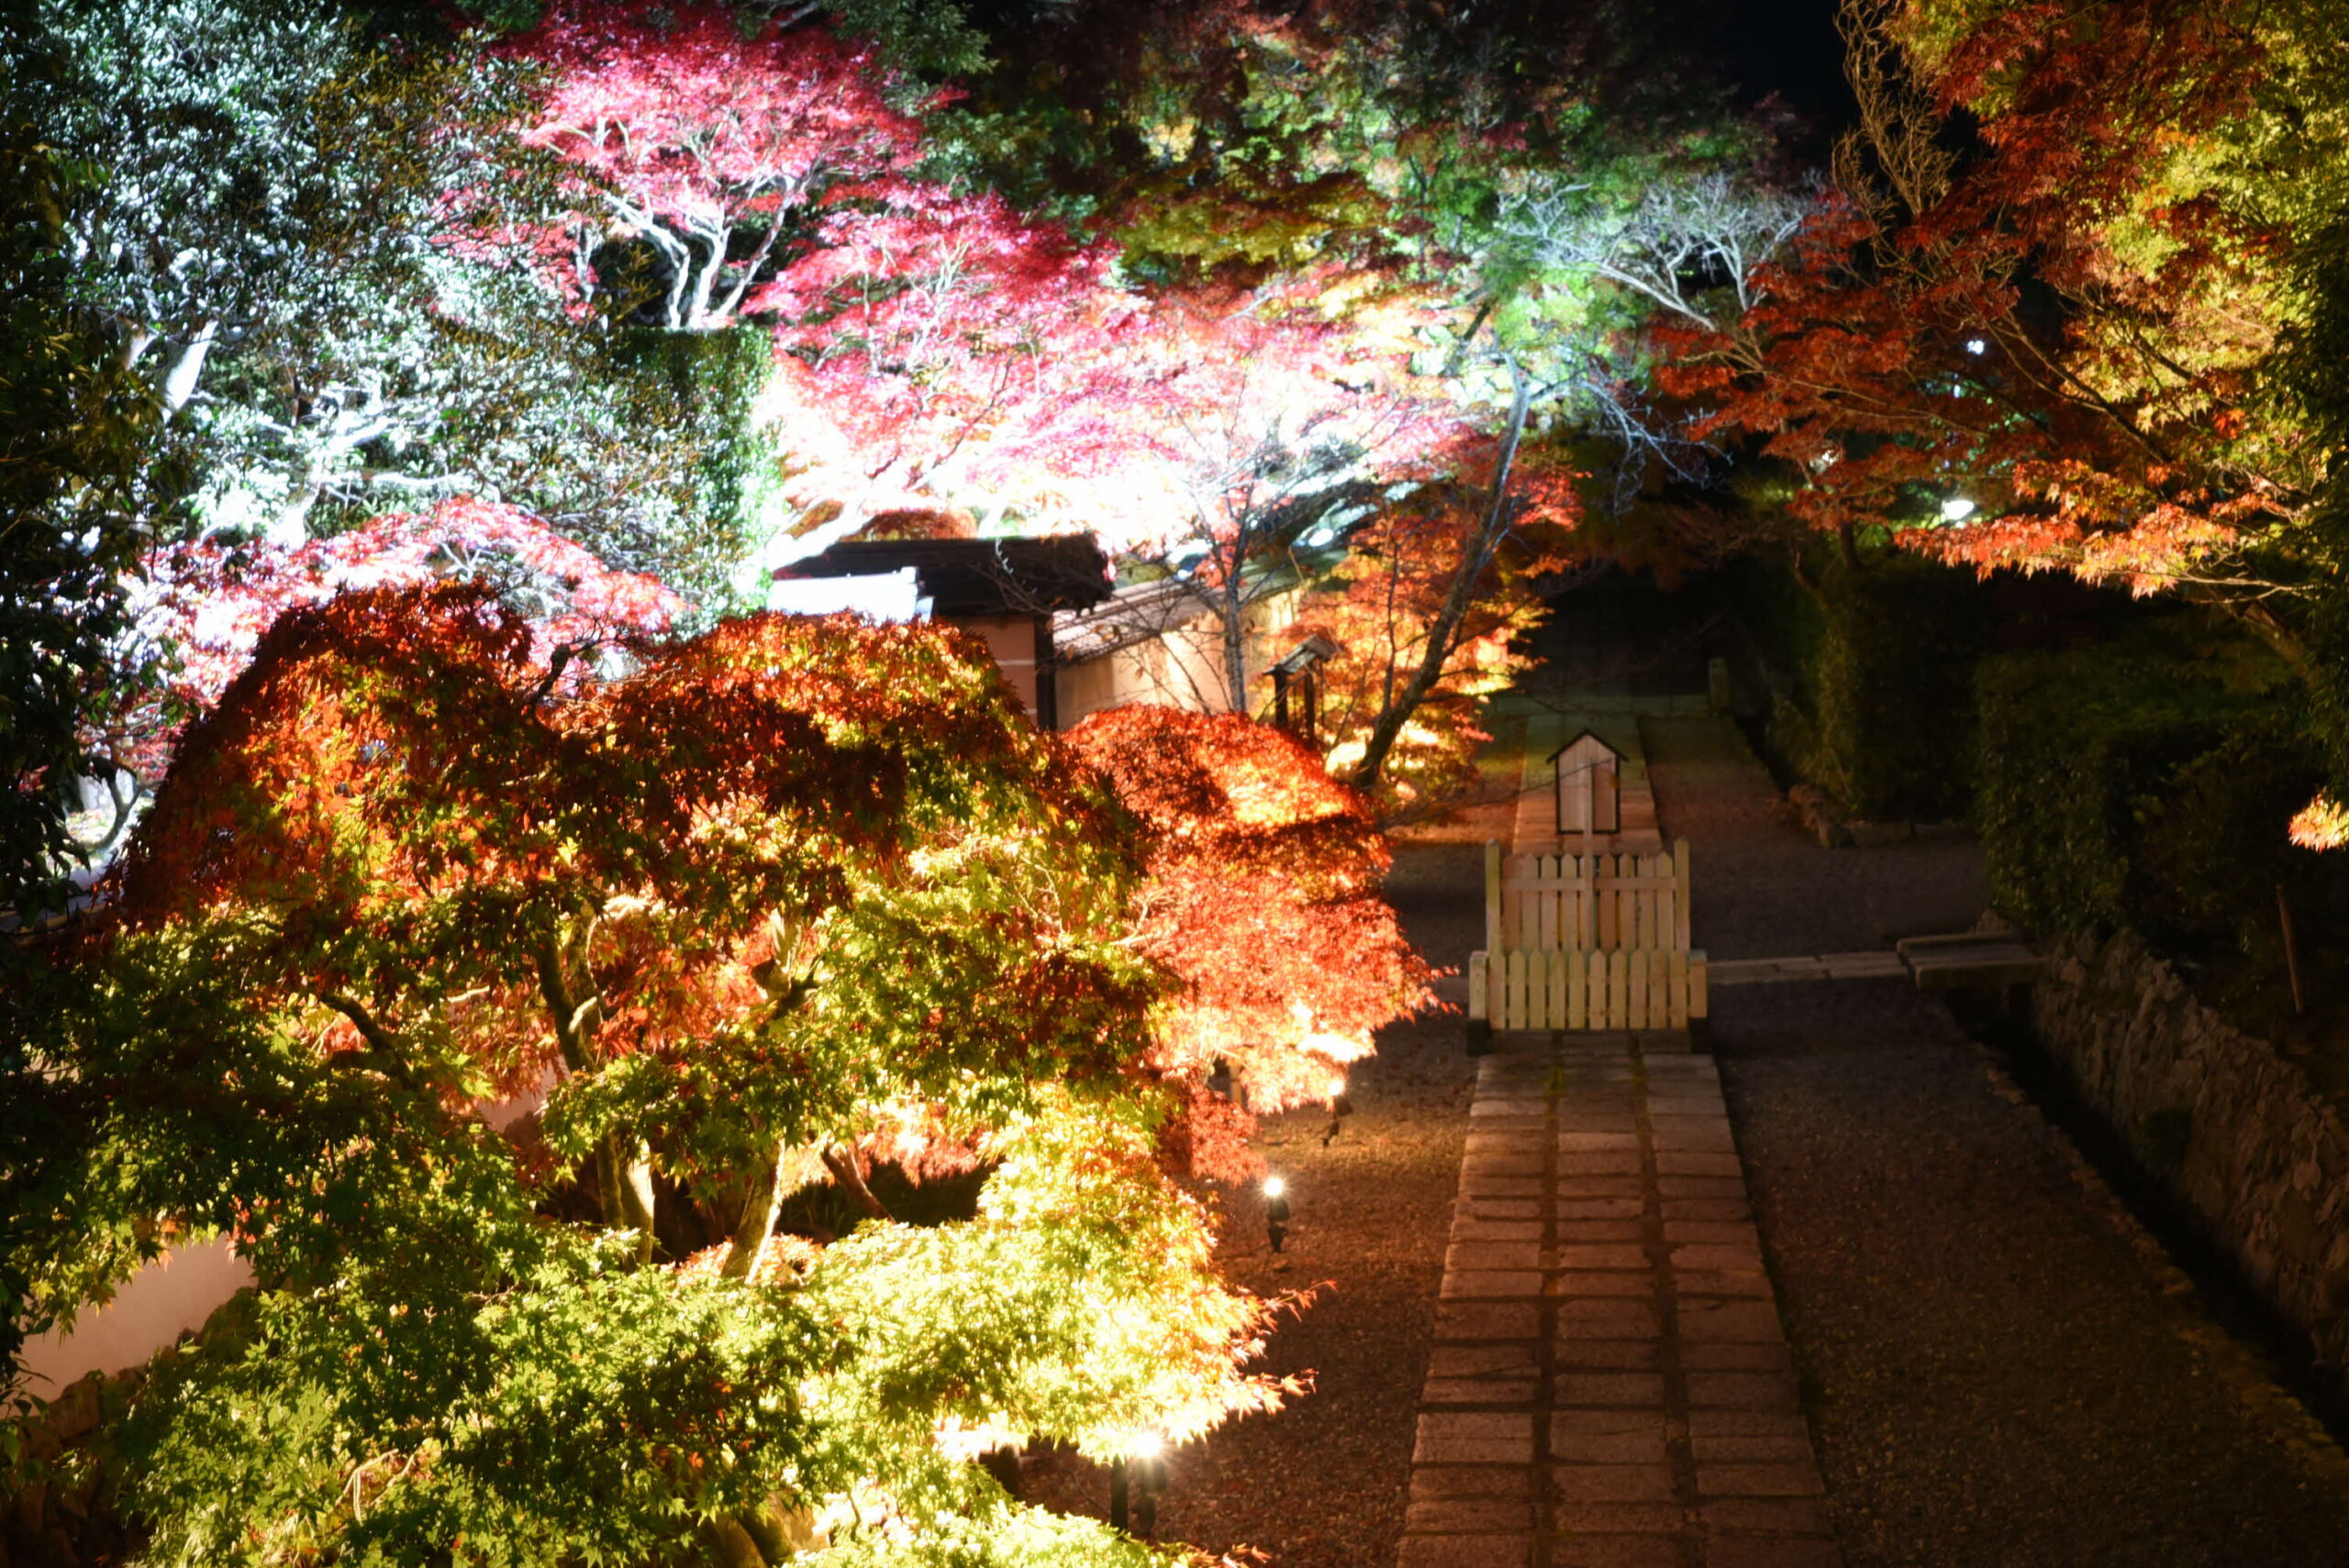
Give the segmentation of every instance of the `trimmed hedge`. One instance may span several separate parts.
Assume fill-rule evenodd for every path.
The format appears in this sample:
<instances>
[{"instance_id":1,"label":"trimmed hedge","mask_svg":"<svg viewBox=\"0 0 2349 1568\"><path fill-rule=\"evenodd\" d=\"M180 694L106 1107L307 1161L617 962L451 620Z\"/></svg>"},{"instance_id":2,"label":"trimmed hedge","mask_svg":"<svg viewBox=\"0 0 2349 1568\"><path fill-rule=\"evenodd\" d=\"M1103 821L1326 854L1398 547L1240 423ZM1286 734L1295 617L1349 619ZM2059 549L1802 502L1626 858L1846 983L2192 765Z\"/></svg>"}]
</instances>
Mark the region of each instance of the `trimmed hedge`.
<instances>
[{"instance_id":1,"label":"trimmed hedge","mask_svg":"<svg viewBox=\"0 0 2349 1568\"><path fill-rule=\"evenodd\" d=\"M1793 691L1776 695L1769 719L1768 742L1790 770L1825 788L1862 818L1937 820L1965 815L1972 747L1975 670L1989 637L1990 604L1973 575L1905 554L1870 553L1856 571L1820 548L1809 590L1781 571L1744 584L1754 629L1775 663L1792 675Z\"/></svg>"},{"instance_id":2,"label":"trimmed hedge","mask_svg":"<svg viewBox=\"0 0 2349 1568\"><path fill-rule=\"evenodd\" d=\"M2158 630L2121 642L2054 652L2014 653L1983 661L1978 674L1974 815L1995 900L2003 910L2038 931L2131 928L2169 951L2232 951L2265 967L2281 962L2275 889L2293 889L2296 905L2311 911L2329 883L2316 857L2289 845L2284 826L2322 782L2322 756L2300 725L2305 700L2272 660L2248 646L2197 647Z\"/></svg>"}]
</instances>

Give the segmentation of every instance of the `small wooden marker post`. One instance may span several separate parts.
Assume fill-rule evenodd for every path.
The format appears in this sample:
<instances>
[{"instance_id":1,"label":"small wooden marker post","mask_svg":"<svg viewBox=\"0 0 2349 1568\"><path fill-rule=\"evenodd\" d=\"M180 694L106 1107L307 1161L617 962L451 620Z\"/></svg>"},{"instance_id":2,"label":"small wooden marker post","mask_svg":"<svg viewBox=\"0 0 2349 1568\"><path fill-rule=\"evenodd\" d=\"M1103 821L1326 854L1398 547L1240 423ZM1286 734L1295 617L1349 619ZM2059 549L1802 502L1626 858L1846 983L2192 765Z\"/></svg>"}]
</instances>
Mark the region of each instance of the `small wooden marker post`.
<instances>
[{"instance_id":1,"label":"small wooden marker post","mask_svg":"<svg viewBox=\"0 0 2349 1568\"><path fill-rule=\"evenodd\" d=\"M1561 839L1579 828L1586 836L1592 832L1616 833L1621 831L1620 804L1621 753L1586 728L1553 753L1555 828Z\"/></svg>"},{"instance_id":2,"label":"small wooden marker post","mask_svg":"<svg viewBox=\"0 0 2349 1568\"><path fill-rule=\"evenodd\" d=\"M2306 1006L2294 925L2285 888L2281 884L2276 887L2283 944L2295 1018L2306 1017Z\"/></svg>"}]
</instances>

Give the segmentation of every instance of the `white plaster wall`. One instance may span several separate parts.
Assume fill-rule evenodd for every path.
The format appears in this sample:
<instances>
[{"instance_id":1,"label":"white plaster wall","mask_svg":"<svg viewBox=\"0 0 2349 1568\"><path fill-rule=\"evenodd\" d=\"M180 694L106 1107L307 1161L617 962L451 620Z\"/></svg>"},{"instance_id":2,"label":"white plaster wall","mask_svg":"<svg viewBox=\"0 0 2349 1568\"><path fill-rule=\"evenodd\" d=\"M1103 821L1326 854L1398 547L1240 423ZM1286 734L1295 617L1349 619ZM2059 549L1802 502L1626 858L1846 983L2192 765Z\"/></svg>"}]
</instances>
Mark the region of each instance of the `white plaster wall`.
<instances>
[{"instance_id":1,"label":"white plaster wall","mask_svg":"<svg viewBox=\"0 0 2349 1568\"><path fill-rule=\"evenodd\" d=\"M225 1238L173 1249L135 1274L105 1307L81 1315L69 1331L46 1333L28 1341L22 1360L29 1393L47 1398L92 1372L112 1373L140 1365L184 1333L197 1329L239 1290L253 1283L254 1275Z\"/></svg>"}]
</instances>

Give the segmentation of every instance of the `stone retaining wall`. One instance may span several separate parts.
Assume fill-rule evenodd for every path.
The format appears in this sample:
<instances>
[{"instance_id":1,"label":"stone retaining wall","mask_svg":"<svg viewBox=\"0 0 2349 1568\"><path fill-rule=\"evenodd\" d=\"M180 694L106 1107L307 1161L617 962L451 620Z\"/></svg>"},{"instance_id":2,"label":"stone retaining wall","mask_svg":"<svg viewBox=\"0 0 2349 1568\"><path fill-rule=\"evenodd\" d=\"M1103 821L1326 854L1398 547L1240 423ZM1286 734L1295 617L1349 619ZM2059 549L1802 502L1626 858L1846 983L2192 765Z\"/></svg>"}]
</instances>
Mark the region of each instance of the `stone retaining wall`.
<instances>
[{"instance_id":1,"label":"stone retaining wall","mask_svg":"<svg viewBox=\"0 0 2349 1568\"><path fill-rule=\"evenodd\" d=\"M2273 1310L2310 1340L2321 1376L2331 1389L2349 1396L2349 1118L2322 1095L2304 1070L2270 1043L2242 1033L2193 998L2181 980L2136 938L2125 932L2100 942L2077 936L2054 944L2046 973L2032 991L2033 1023L2044 1044L2068 1070L2079 1091L2212 1240L2236 1261Z\"/></svg>"}]
</instances>

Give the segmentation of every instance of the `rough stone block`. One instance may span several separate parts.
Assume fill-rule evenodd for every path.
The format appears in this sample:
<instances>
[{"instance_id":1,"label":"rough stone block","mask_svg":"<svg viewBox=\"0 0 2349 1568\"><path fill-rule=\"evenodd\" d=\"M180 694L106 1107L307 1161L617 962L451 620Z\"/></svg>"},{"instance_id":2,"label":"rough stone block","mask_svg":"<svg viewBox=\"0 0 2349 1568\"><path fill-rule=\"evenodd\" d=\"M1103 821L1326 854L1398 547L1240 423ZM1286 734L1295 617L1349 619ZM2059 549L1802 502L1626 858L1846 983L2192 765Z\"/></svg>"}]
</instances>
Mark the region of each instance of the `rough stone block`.
<instances>
[{"instance_id":1,"label":"rough stone block","mask_svg":"<svg viewBox=\"0 0 2349 1568\"><path fill-rule=\"evenodd\" d=\"M1438 1302L1434 1324L1434 1337L1440 1340L1529 1340L1539 1337L1538 1308L1529 1303L1463 1302Z\"/></svg>"},{"instance_id":2,"label":"rough stone block","mask_svg":"<svg viewBox=\"0 0 2349 1568\"><path fill-rule=\"evenodd\" d=\"M1659 1151L1654 1159L1659 1176L1742 1177L1742 1167L1735 1153L1668 1151Z\"/></svg>"},{"instance_id":3,"label":"rough stone block","mask_svg":"<svg viewBox=\"0 0 2349 1568\"><path fill-rule=\"evenodd\" d=\"M1556 1332L1561 1340L1577 1337L1602 1340L1639 1340L1658 1338L1662 1331L1653 1305L1639 1299L1575 1298L1561 1301L1556 1311Z\"/></svg>"},{"instance_id":4,"label":"rough stone block","mask_svg":"<svg viewBox=\"0 0 2349 1568\"><path fill-rule=\"evenodd\" d=\"M1684 1568L1678 1538L1672 1535L1577 1535L1556 1541L1551 1549L1550 1568Z\"/></svg>"},{"instance_id":5,"label":"rough stone block","mask_svg":"<svg viewBox=\"0 0 2349 1568\"><path fill-rule=\"evenodd\" d=\"M1554 1529L1561 1534L1661 1534L1676 1536L1686 1524L1687 1511L1678 1505L1667 1503L1561 1503L1553 1510Z\"/></svg>"},{"instance_id":6,"label":"rough stone block","mask_svg":"<svg viewBox=\"0 0 2349 1568\"><path fill-rule=\"evenodd\" d=\"M1747 1195L1742 1176L1692 1175L1660 1173L1657 1184L1658 1195L1664 1199L1724 1199L1743 1202Z\"/></svg>"},{"instance_id":7,"label":"rough stone block","mask_svg":"<svg viewBox=\"0 0 2349 1568\"><path fill-rule=\"evenodd\" d=\"M1553 1460L1576 1462L1662 1464L1669 1462L1667 1421L1661 1414L1607 1410L1566 1410L1552 1415L1548 1447Z\"/></svg>"},{"instance_id":8,"label":"rough stone block","mask_svg":"<svg viewBox=\"0 0 2349 1568\"><path fill-rule=\"evenodd\" d=\"M1660 1339L1615 1340L1574 1338L1558 1340L1553 1348L1553 1363L1561 1370L1595 1370L1649 1371L1659 1366L1661 1344Z\"/></svg>"},{"instance_id":9,"label":"rough stone block","mask_svg":"<svg viewBox=\"0 0 2349 1568\"><path fill-rule=\"evenodd\" d=\"M1513 1412L1433 1412L1419 1416L1413 1463L1446 1463L1531 1464L1533 1457L1533 1418L1528 1414Z\"/></svg>"},{"instance_id":10,"label":"rough stone block","mask_svg":"<svg viewBox=\"0 0 2349 1568\"><path fill-rule=\"evenodd\" d=\"M1773 1344L1783 1340L1778 1316L1773 1305L1760 1301L1691 1301L1681 1304L1676 1313L1677 1333L1684 1340Z\"/></svg>"},{"instance_id":11,"label":"rough stone block","mask_svg":"<svg viewBox=\"0 0 2349 1568\"><path fill-rule=\"evenodd\" d=\"M1710 1502L1701 1507L1702 1521L1707 1530L1717 1533L1740 1533L1824 1536L1832 1533L1823 1504L1814 1498L1736 1498Z\"/></svg>"},{"instance_id":12,"label":"rough stone block","mask_svg":"<svg viewBox=\"0 0 2349 1568\"><path fill-rule=\"evenodd\" d=\"M1516 1405L1531 1407L1538 1397L1539 1384L1537 1379L1458 1379L1430 1376L1423 1384L1419 1401L1426 1406L1474 1405L1478 1406Z\"/></svg>"},{"instance_id":13,"label":"rough stone block","mask_svg":"<svg viewBox=\"0 0 2349 1568\"><path fill-rule=\"evenodd\" d=\"M1562 1222L1614 1219L1638 1219L1643 1212L1643 1201L1636 1196L1562 1200L1555 1205L1555 1218Z\"/></svg>"},{"instance_id":14,"label":"rough stone block","mask_svg":"<svg viewBox=\"0 0 2349 1568\"><path fill-rule=\"evenodd\" d=\"M1832 1540L1808 1540L1798 1538L1724 1534L1707 1537L1703 1559L1706 1568L1842 1568L1842 1557Z\"/></svg>"},{"instance_id":15,"label":"rough stone block","mask_svg":"<svg viewBox=\"0 0 2349 1568\"><path fill-rule=\"evenodd\" d=\"M1809 1442L1806 1437L1785 1434L1768 1435L1711 1435L1690 1438L1692 1455L1699 1464L1809 1463L1811 1458Z\"/></svg>"},{"instance_id":16,"label":"rough stone block","mask_svg":"<svg viewBox=\"0 0 2349 1568\"><path fill-rule=\"evenodd\" d=\"M1735 1271L1760 1272L1763 1264L1758 1246L1729 1245L1715 1243L1684 1243L1672 1246L1670 1251L1672 1265L1675 1271L1687 1272Z\"/></svg>"},{"instance_id":17,"label":"rough stone block","mask_svg":"<svg viewBox=\"0 0 2349 1568\"><path fill-rule=\"evenodd\" d=\"M1566 1270L1647 1270L1650 1265L1644 1247L1635 1243L1579 1243L1561 1245L1553 1250L1554 1267Z\"/></svg>"},{"instance_id":18,"label":"rough stone block","mask_svg":"<svg viewBox=\"0 0 2349 1568\"><path fill-rule=\"evenodd\" d=\"M1553 1293L1562 1297L1592 1296L1653 1298L1655 1287L1653 1276L1645 1271L1627 1272L1612 1273L1588 1272L1572 1272L1556 1274L1552 1283Z\"/></svg>"},{"instance_id":19,"label":"rough stone block","mask_svg":"<svg viewBox=\"0 0 2349 1568\"><path fill-rule=\"evenodd\" d=\"M1791 1435L1809 1440L1809 1429L1801 1416L1791 1411L1768 1411L1720 1408L1692 1410L1687 1420L1691 1438L1722 1436Z\"/></svg>"},{"instance_id":20,"label":"rough stone block","mask_svg":"<svg viewBox=\"0 0 2349 1568\"><path fill-rule=\"evenodd\" d=\"M1661 1408L1664 1401L1664 1378L1656 1373L1607 1372L1602 1373L1560 1372L1553 1380L1554 1402L1559 1407L1588 1406L1593 1407Z\"/></svg>"},{"instance_id":21,"label":"rough stone block","mask_svg":"<svg viewBox=\"0 0 2349 1568\"><path fill-rule=\"evenodd\" d=\"M1561 1176L1637 1175L1642 1169L1642 1155L1636 1148L1560 1152L1556 1157L1556 1169Z\"/></svg>"},{"instance_id":22,"label":"rough stone block","mask_svg":"<svg viewBox=\"0 0 2349 1568\"><path fill-rule=\"evenodd\" d=\"M1668 1463L1573 1463L1553 1465L1549 1473L1554 1496L1564 1503L1668 1503L1674 1500L1674 1472Z\"/></svg>"},{"instance_id":23,"label":"rough stone block","mask_svg":"<svg viewBox=\"0 0 2349 1568\"><path fill-rule=\"evenodd\" d=\"M1405 1531L1419 1533L1440 1532L1519 1534L1529 1530L1534 1523L1530 1500L1523 1497L1468 1496L1412 1500L1407 1504Z\"/></svg>"},{"instance_id":24,"label":"rough stone block","mask_svg":"<svg viewBox=\"0 0 2349 1568\"><path fill-rule=\"evenodd\" d=\"M1819 1475L1807 1457L1799 1462L1696 1464L1698 1490L1706 1496L1817 1496L1823 1491Z\"/></svg>"},{"instance_id":25,"label":"rough stone block","mask_svg":"<svg viewBox=\"0 0 2349 1568\"><path fill-rule=\"evenodd\" d=\"M1442 1299L1510 1297L1531 1297L1542 1295L1544 1280L1540 1271L1446 1270L1440 1292Z\"/></svg>"},{"instance_id":26,"label":"rough stone block","mask_svg":"<svg viewBox=\"0 0 2349 1568\"><path fill-rule=\"evenodd\" d=\"M1528 1568L1532 1550L1531 1537L1505 1537L1491 1535L1419 1535L1404 1537L1398 1545L1397 1568Z\"/></svg>"},{"instance_id":27,"label":"rough stone block","mask_svg":"<svg viewBox=\"0 0 2349 1568\"><path fill-rule=\"evenodd\" d=\"M1456 1215L1450 1229L1453 1243L1489 1241L1531 1241L1538 1244L1545 1229L1538 1218L1518 1219L1496 1219L1471 1214Z\"/></svg>"},{"instance_id":28,"label":"rough stone block","mask_svg":"<svg viewBox=\"0 0 2349 1568\"><path fill-rule=\"evenodd\" d=\"M1497 1176L1539 1177L1546 1173L1545 1157L1536 1153L1471 1151L1464 1155L1461 1166L1464 1176L1490 1177Z\"/></svg>"},{"instance_id":29,"label":"rough stone block","mask_svg":"<svg viewBox=\"0 0 2349 1568\"><path fill-rule=\"evenodd\" d=\"M1765 1411L1796 1409L1797 1393L1793 1378L1782 1374L1733 1372L1691 1372L1687 1378L1690 1407L1714 1407Z\"/></svg>"},{"instance_id":30,"label":"rough stone block","mask_svg":"<svg viewBox=\"0 0 2349 1568\"><path fill-rule=\"evenodd\" d=\"M1636 1130L1626 1129L1621 1130L1583 1130L1563 1131L1557 1137L1557 1147L1561 1152L1586 1152L1628 1150L1636 1151L1640 1143Z\"/></svg>"},{"instance_id":31,"label":"rough stone block","mask_svg":"<svg viewBox=\"0 0 2349 1568\"><path fill-rule=\"evenodd\" d=\"M1782 1341L1765 1343L1680 1343L1678 1350L1682 1366L1693 1371L1744 1371L1790 1373L1793 1367L1790 1349Z\"/></svg>"},{"instance_id":32,"label":"rough stone block","mask_svg":"<svg viewBox=\"0 0 2349 1568\"><path fill-rule=\"evenodd\" d=\"M1538 1240L1490 1240L1455 1239L1447 1251L1444 1262L1446 1270L1482 1271L1539 1269L1542 1249Z\"/></svg>"},{"instance_id":33,"label":"rough stone block","mask_svg":"<svg viewBox=\"0 0 2349 1568\"><path fill-rule=\"evenodd\" d=\"M1609 1198L1637 1198L1642 1195L1642 1183L1638 1175L1562 1175L1552 1184L1555 1195L1561 1200L1581 1200Z\"/></svg>"},{"instance_id":34,"label":"rough stone block","mask_svg":"<svg viewBox=\"0 0 2349 1568\"><path fill-rule=\"evenodd\" d=\"M1411 1472L1410 1495L1413 1498L1464 1496L1497 1496L1525 1498L1531 1496L1532 1472L1524 1468L1480 1466L1471 1467L1418 1466Z\"/></svg>"},{"instance_id":35,"label":"rough stone block","mask_svg":"<svg viewBox=\"0 0 2349 1568\"><path fill-rule=\"evenodd\" d=\"M1471 1170L1464 1170L1459 1180L1458 1191L1462 1195L1481 1198L1511 1198L1538 1200L1543 1192L1544 1183L1540 1175L1514 1175L1488 1174Z\"/></svg>"}]
</instances>

